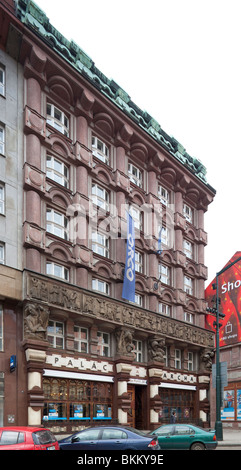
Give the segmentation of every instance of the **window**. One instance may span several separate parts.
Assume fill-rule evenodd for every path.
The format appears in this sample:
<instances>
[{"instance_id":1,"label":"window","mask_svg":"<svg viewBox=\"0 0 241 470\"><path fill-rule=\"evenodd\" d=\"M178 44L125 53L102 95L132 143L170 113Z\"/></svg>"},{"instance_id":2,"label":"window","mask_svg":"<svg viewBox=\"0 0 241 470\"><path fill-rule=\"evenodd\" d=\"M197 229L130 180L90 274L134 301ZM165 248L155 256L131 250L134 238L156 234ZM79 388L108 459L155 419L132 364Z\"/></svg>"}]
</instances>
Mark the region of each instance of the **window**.
<instances>
[{"instance_id":1,"label":"window","mask_svg":"<svg viewBox=\"0 0 241 470\"><path fill-rule=\"evenodd\" d=\"M5 186L2 184L0 184L0 214L5 214Z\"/></svg>"},{"instance_id":2,"label":"window","mask_svg":"<svg viewBox=\"0 0 241 470\"><path fill-rule=\"evenodd\" d=\"M97 352L100 356L109 357L110 355L110 335L107 333L102 332L98 331L97 334L98 341L97 348Z\"/></svg>"},{"instance_id":3,"label":"window","mask_svg":"<svg viewBox=\"0 0 241 470\"><path fill-rule=\"evenodd\" d=\"M11 431L2 431L2 433L0 441L0 446L3 445L15 445L21 443L22 443L25 441L25 437L23 432Z\"/></svg>"},{"instance_id":4,"label":"window","mask_svg":"<svg viewBox=\"0 0 241 470\"><path fill-rule=\"evenodd\" d=\"M138 187L142 187L142 173L137 167L130 163L128 163L128 175L131 181L132 182L138 186Z\"/></svg>"},{"instance_id":5,"label":"window","mask_svg":"<svg viewBox=\"0 0 241 470\"><path fill-rule=\"evenodd\" d=\"M5 244L1 242L0 243L0 264L5 264Z\"/></svg>"},{"instance_id":6,"label":"window","mask_svg":"<svg viewBox=\"0 0 241 470\"><path fill-rule=\"evenodd\" d=\"M187 323L192 323L193 325L194 321L194 316L193 314L188 312L184 312L184 321L189 322Z\"/></svg>"},{"instance_id":7,"label":"window","mask_svg":"<svg viewBox=\"0 0 241 470\"><path fill-rule=\"evenodd\" d=\"M92 279L92 289L101 293L106 294L110 294L110 287L108 283L104 281L102 281L98 279Z\"/></svg>"},{"instance_id":8,"label":"window","mask_svg":"<svg viewBox=\"0 0 241 470\"><path fill-rule=\"evenodd\" d=\"M181 369L181 350L177 349L175 349L175 368L177 369Z\"/></svg>"},{"instance_id":9,"label":"window","mask_svg":"<svg viewBox=\"0 0 241 470\"><path fill-rule=\"evenodd\" d=\"M103 431L101 439L104 440L117 439L115 440L126 439L128 438L127 434L123 431L121 430L110 428L112 429L110 429L106 428L108 429L103 429Z\"/></svg>"},{"instance_id":10,"label":"window","mask_svg":"<svg viewBox=\"0 0 241 470\"><path fill-rule=\"evenodd\" d=\"M193 279L189 278L191 277L185 276L184 277L184 290L187 294L192 295L193 295Z\"/></svg>"},{"instance_id":11,"label":"window","mask_svg":"<svg viewBox=\"0 0 241 470\"><path fill-rule=\"evenodd\" d=\"M136 251L135 254L135 271L139 272L140 273L144 272L143 271L143 255L139 252Z\"/></svg>"},{"instance_id":12,"label":"window","mask_svg":"<svg viewBox=\"0 0 241 470\"><path fill-rule=\"evenodd\" d=\"M6 96L5 95L5 67L1 65L0 66L0 95Z\"/></svg>"},{"instance_id":13,"label":"window","mask_svg":"<svg viewBox=\"0 0 241 470\"><path fill-rule=\"evenodd\" d=\"M0 351L3 351L3 310L1 304L0 307ZM1 396L1 380L0 382L0 398Z\"/></svg>"},{"instance_id":14,"label":"window","mask_svg":"<svg viewBox=\"0 0 241 470\"><path fill-rule=\"evenodd\" d=\"M184 215L186 220L191 223L192 223L193 219L193 212L192 210L188 205L184 204L183 207L183 215Z\"/></svg>"},{"instance_id":15,"label":"window","mask_svg":"<svg viewBox=\"0 0 241 470\"><path fill-rule=\"evenodd\" d=\"M169 316L171 316L171 307L169 305L161 303L160 301L159 303L159 313Z\"/></svg>"},{"instance_id":16,"label":"window","mask_svg":"<svg viewBox=\"0 0 241 470\"><path fill-rule=\"evenodd\" d=\"M138 362L142 362L143 352L143 345L142 341L137 340L133 340L133 343L135 347L134 351L135 353L135 361Z\"/></svg>"},{"instance_id":17,"label":"window","mask_svg":"<svg viewBox=\"0 0 241 470\"><path fill-rule=\"evenodd\" d=\"M54 321L50 320L49 323L47 330L47 337L52 347L59 349L64 349L64 325L62 322Z\"/></svg>"},{"instance_id":18,"label":"window","mask_svg":"<svg viewBox=\"0 0 241 470\"><path fill-rule=\"evenodd\" d=\"M162 186L160 185L158 185L158 196L162 204L164 204L166 207L170 201L170 195L169 191Z\"/></svg>"},{"instance_id":19,"label":"window","mask_svg":"<svg viewBox=\"0 0 241 470\"><path fill-rule=\"evenodd\" d=\"M65 239L66 240L70 239L69 238L68 218L53 209L47 209L46 218L47 221L46 224L47 231L57 236Z\"/></svg>"},{"instance_id":20,"label":"window","mask_svg":"<svg viewBox=\"0 0 241 470\"><path fill-rule=\"evenodd\" d=\"M171 279L170 272L170 268L168 266L161 264L159 264L159 279L160 279L162 283L169 285L170 285Z\"/></svg>"},{"instance_id":21,"label":"window","mask_svg":"<svg viewBox=\"0 0 241 470\"><path fill-rule=\"evenodd\" d=\"M69 281L69 269L61 265L51 262L47 262L46 267L46 274L52 276L62 279L66 281Z\"/></svg>"},{"instance_id":22,"label":"window","mask_svg":"<svg viewBox=\"0 0 241 470\"><path fill-rule=\"evenodd\" d=\"M4 373L2 372L0 372L0 424L1 428L3 426L4 414Z\"/></svg>"},{"instance_id":23,"label":"window","mask_svg":"<svg viewBox=\"0 0 241 470\"><path fill-rule=\"evenodd\" d=\"M88 353L88 330L87 328L83 328L78 326L74 326L74 347L75 351L86 353Z\"/></svg>"},{"instance_id":24,"label":"window","mask_svg":"<svg viewBox=\"0 0 241 470\"><path fill-rule=\"evenodd\" d=\"M193 352L188 352L188 369L189 371L193 371L194 369L194 357Z\"/></svg>"},{"instance_id":25,"label":"window","mask_svg":"<svg viewBox=\"0 0 241 470\"><path fill-rule=\"evenodd\" d=\"M139 294L135 294L135 304L136 304L141 307L143 306L143 296Z\"/></svg>"},{"instance_id":26,"label":"window","mask_svg":"<svg viewBox=\"0 0 241 470\"><path fill-rule=\"evenodd\" d=\"M93 252L106 257L109 257L109 237L99 232L92 232L92 248Z\"/></svg>"},{"instance_id":27,"label":"window","mask_svg":"<svg viewBox=\"0 0 241 470\"><path fill-rule=\"evenodd\" d=\"M69 171L67 166L63 163L57 159L52 156L47 156L46 167L47 167L46 171L47 177L66 188L70 187L69 186Z\"/></svg>"},{"instance_id":28,"label":"window","mask_svg":"<svg viewBox=\"0 0 241 470\"><path fill-rule=\"evenodd\" d=\"M158 229L158 237L161 237L161 244L168 246L169 246L169 240L170 236L169 229L167 227L163 226L159 226Z\"/></svg>"},{"instance_id":29,"label":"window","mask_svg":"<svg viewBox=\"0 0 241 470\"><path fill-rule=\"evenodd\" d=\"M186 255L188 258L193 259L193 252L194 252L193 248L194 248L192 243L187 240L183 240L183 251Z\"/></svg>"},{"instance_id":30,"label":"window","mask_svg":"<svg viewBox=\"0 0 241 470\"><path fill-rule=\"evenodd\" d=\"M96 137L93 136L92 139L92 147L93 155L103 162L104 163L109 164L109 149L106 144Z\"/></svg>"},{"instance_id":31,"label":"window","mask_svg":"<svg viewBox=\"0 0 241 470\"><path fill-rule=\"evenodd\" d=\"M109 210L109 195L108 191L97 184L93 182L92 187L92 202L97 206L107 211Z\"/></svg>"},{"instance_id":32,"label":"window","mask_svg":"<svg viewBox=\"0 0 241 470\"><path fill-rule=\"evenodd\" d=\"M130 213L133 219L135 229L142 230L143 223L142 222L142 215L141 210L133 206L131 206L130 209Z\"/></svg>"},{"instance_id":33,"label":"window","mask_svg":"<svg viewBox=\"0 0 241 470\"><path fill-rule=\"evenodd\" d=\"M0 125L0 154L4 155L5 153L5 128L1 123Z\"/></svg>"},{"instance_id":34,"label":"window","mask_svg":"<svg viewBox=\"0 0 241 470\"><path fill-rule=\"evenodd\" d=\"M47 103L47 123L54 127L57 130L63 134L68 137L69 135L69 120L67 116L60 110L55 106L52 104Z\"/></svg>"}]
</instances>

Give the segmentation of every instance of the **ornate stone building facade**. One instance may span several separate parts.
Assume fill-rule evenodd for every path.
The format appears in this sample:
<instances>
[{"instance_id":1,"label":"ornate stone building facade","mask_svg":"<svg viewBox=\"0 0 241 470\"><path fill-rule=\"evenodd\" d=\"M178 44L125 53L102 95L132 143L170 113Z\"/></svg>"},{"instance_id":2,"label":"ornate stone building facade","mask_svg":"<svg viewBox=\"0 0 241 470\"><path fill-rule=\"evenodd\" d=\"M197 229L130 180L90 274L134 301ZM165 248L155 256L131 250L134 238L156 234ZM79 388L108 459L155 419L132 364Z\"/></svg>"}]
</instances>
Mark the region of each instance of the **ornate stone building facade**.
<instances>
[{"instance_id":1,"label":"ornate stone building facade","mask_svg":"<svg viewBox=\"0 0 241 470\"><path fill-rule=\"evenodd\" d=\"M6 6L8 2L0 2L1 46L5 56L16 62L22 73L22 135L23 149L18 154L18 163L22 163L23 199L22 249L23 253L21 304L15 312L18 324L17 370L12 373L19 391L16 404L23 411L14 419L20 424L47 424L57 432L71 432L96 422L117 421L144 429L154 429L159 423L169 421L172 410L176 410L179 422L194 421L209 425L210 404L208 399L211 358L214 346L213 334L204 328L205 309L204 284L207 274L204 258L207 235L204 229L204 214L216 193L206 180L205 169L200 161L190 156L179 142L167 135L152 117L138 108L116 82L108 80L75 43L67 41L49 22L48 17L30 0L18 0L11 8ZM131 211L135 226L136 245L135 250L136 292L135 303L124 301L122 295L126 250L126 211ZM3 422L7 422L6 410L11 407L8 402L13 393L5 389ZM8 355L6 336L5 348L0 355ZM157 247L161 235L161 252Z\"/></svg>"}]
</instances>

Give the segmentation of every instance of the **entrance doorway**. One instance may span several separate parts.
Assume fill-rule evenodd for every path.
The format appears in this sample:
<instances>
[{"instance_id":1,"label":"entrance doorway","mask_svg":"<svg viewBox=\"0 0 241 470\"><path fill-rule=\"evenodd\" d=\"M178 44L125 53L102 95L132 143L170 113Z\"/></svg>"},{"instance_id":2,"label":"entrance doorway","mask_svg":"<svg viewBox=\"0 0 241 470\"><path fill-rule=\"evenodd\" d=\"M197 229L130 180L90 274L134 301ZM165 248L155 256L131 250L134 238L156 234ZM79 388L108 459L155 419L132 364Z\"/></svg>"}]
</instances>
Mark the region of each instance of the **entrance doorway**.
<instances>
[{"instance_id":1,"label":"entrance doorway","mask_svg":"<svg viewBox=\"0 0 241 470\"><path fill-rule=\"evenodd\" d=\"M129 385L127 390L131 403L130 407L127 413L128 417L128 425L135 428L140 429L146 429L147 423L147 408L146 391L147 387L139 385Z\"/></svg>"}]
</instances>

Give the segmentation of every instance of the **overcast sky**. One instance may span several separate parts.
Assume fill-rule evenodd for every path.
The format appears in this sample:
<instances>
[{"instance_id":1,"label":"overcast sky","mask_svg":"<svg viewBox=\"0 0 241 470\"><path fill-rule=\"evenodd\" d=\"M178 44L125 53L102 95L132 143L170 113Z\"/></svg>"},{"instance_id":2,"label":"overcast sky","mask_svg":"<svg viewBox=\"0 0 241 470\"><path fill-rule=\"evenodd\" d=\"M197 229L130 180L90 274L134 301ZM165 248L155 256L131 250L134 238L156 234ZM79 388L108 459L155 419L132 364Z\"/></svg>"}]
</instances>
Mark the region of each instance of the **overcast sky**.
<instances>
[{"instance_id":1,"label":"overcast sky","mask_svg":"<svg viewBox=\"0 0 241 470\"><path fill-rule=\"evenodd\" d=\"M139 107L149 113L160 124L164 131L173 136L182 144L190 155L201 160L207 169L207 181L218 191L214 200L205 216L205 229L208 233L208 245L205 252L205 262L209 271L208 284L235 252L241 250L241 223L239 219L241 152L239 142L241 138L240 118L241 108L241 31L240 22L241 0L123 0L119 2L113 0L36 0L37 5L44 11L52 24L56 28L69 40L73 39L95 63L102 73L119 84Z\"/></svg>"}]
</instances>

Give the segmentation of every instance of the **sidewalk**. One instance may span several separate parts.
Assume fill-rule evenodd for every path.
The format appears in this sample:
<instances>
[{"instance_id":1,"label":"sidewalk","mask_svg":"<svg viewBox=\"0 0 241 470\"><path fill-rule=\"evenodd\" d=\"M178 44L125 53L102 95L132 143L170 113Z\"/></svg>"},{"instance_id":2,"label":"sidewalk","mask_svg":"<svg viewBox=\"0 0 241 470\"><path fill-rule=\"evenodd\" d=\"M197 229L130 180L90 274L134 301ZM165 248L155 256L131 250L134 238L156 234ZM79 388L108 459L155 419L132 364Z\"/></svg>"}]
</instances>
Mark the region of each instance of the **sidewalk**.
<instances>
[{"instance_id":1,"label":"sidewalk","mask_svg":"<svg viewBox=\"0 0 241 470\"><path fill-rule=\"evenodd\" d=\"M241 448L241 429L239 430L235 430L227 428L223 428L223 439L222 441L218 441L218 447L236 446L240 446Z\"/></svg>"}]
</instances>

